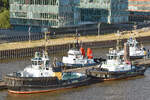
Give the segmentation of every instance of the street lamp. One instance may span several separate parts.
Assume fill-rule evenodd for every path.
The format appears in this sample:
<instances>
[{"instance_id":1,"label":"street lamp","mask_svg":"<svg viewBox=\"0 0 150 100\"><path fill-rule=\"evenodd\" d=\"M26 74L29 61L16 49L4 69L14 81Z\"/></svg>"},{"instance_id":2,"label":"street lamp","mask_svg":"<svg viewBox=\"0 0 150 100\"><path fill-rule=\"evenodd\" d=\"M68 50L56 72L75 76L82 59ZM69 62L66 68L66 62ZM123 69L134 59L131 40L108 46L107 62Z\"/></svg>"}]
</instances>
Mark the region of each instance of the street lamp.
<instances>
[{"instance_id":1,"label":"street lamp","mask_svg":"<svg viewBox=\"0 0 150 100\"><path fill-rule=\"evenodd\" d=\"M28 30L29 36L29 43L31 43L31 25Z\"/></svg>"},{"instance_id":2,"label":"street lamp","mask_svg":"<svg viewBox=\"0 0 150 100\"><path fill-rule=\"evenodd\" d=\"M98 23L98 37L100 34L100 24L102 23Z\"/></svg>"}]
</instances>

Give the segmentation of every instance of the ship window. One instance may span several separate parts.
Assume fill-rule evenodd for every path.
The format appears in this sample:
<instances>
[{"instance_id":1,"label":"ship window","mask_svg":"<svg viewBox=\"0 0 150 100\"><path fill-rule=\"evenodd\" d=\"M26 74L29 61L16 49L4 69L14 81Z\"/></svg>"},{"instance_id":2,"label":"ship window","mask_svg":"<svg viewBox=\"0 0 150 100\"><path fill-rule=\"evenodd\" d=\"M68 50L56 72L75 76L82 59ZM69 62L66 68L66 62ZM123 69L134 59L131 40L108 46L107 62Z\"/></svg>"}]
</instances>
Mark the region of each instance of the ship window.
<instances>
[{"instance_id":1,"label":"ship window","mask_svg":"<svg viewBox=\"0 0 150 100\"><path fill-rule=\"evenodd\" d=\"M111 59L109 60L113 59L113 56L108 56L108 59Z\"/></svg>"},{"instance_id":2,"label":"ship window","mask_svg":"<svg viewBox=\"0 0 150 100\"><path fill-rule=\"evenodd\" d=\"M134 45L130 44L131 47L134 47L132 46Z\"/></svg>"},{"instance_id":3,"label":"ship window","mask_svg":"<svg viewBox=\"0 0 150 100\"><path fill-rule=\"evenodd\" d=\"M46 70L49 70L49 68L46 68Z\"/></svg>"},{"instance_id":4,"label":"ship window","mask_svg":"<svg viewBox=\"0 0 150 100\"><path fill-rule=\"evenodd\" d=\"M33 63L36 65L39 63L36 61Z\"/></svg>"},{"instance_id":5,"label":"ship window","mask_svg":"<svg viewBox=\"0 0 150 100\"><path fill-rule=\"evenodd\" d=\"M32 65L37 65L37 61L32 61Z\"/></svg>"},{"instance_id":6,"label":"ship window","mask_svg":"<svg viewBox=\"0 0 150 100\"><path fill-rule=\"evenodd\" d=\"M38 65L42 65L42 61L38 61Z\"/></svg>"},{"instance_id":7,"label":"ship window","mask_svg":"<svg viewBox=\"0 0 150 100\"><path fill-rule=\"evenodd\" d=\"M70 53L67 55L72 55L72 56L74 55Z\"/></svg>"},{"instance_id":8,"label":"ship window","mask_svg":"<svg viewBox=\"0 0 150 100\"><path fill-rule=\"evenodd\" d=\"M118 56L114 56L113 59L116 59L117 57Z\"/></svg>"},{"instance_id":9,"label":"ship window","mask_svg":"<svg viewBox=\"0 0 150 100\"><path fill-rule=\"evenodd\" d=\"M46 66L49 65L50 61L47 60L46 62Z\"/></svg>"}]
</instances>

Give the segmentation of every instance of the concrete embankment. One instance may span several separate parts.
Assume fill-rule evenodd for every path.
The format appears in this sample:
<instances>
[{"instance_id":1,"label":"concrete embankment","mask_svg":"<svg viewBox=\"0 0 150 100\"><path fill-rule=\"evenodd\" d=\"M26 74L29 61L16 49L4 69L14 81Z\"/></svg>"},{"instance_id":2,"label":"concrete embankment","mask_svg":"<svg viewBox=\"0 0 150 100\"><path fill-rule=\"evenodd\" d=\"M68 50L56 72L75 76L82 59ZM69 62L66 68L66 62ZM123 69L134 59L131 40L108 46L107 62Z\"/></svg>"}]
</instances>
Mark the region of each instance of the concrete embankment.
<instances>
[{"instance_id":1,"label":"concrete embankment","mask_svg":"<svg viewBox=\"0 0 150 100\"><path fill-rule=\"evenodd\" d=\"M30 41L20 42L6 43L0 44L0 59L8 59L21 58L26 57L33 56L34 52L36 51L40 51L44 50L45 40L36 40L38 41L34 41L28 42ZM121 36L116 34L111 34L96 36L86 36L82 37L82 35L79 39L79 41L83 41L82 42L83 47L87 48L90 47L112 47L116 45L116 41L117 39L121 39L122 45L126 40L126 39L130 37L132 35L128 32L124 33ZM48 40L46 44L47 45L48 53L55 53L61 51L67 50L71 47L72 47L75 41L74 37L66 37L68 38L64 38L52 39ZM138 41L142 42L150 42L150 31L145 31L147 32L141 31L139 31L138 34L135 35L136 38L137 36Z\"/></svg>"}]
</instances>

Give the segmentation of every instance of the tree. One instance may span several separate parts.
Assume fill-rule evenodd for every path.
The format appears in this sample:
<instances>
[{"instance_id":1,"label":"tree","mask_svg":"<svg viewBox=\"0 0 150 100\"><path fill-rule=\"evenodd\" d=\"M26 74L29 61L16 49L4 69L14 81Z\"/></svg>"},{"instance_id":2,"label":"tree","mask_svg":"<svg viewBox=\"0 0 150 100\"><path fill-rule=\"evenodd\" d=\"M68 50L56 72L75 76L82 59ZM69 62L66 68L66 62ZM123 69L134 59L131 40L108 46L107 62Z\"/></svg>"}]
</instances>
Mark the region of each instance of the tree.
<instances>
[{"instance_id":1,"label":"tree","mask_svg":"<svg viewBox=\"0 0 150 100\"><path fill-rule=\"evenodd\" d=\"M0 28L6 28L4 29L9 28L10 28L11 24L10 26L9 19L9 11L8 10L4 10L1 14L0 12Z\"/></svg>"},{"instance_id":2,"label":"tree","mask_svg":"<svg viewBox=\"0 0 150 100\"><path fill-rule=\"evenodd\" d=\"M0 28L10 28L11 24L10 26L9 19L9 9L8 11L9 7L9 3L8 0L0 0Z\"/></svg>"},{"instance_id":3,"label":"tree","mask_svg":"<svg viewBox=\"0 0 150 100\"><path fill-rule=\"evenodd\" d=\"M3 8L4 6L7 10L9 7L9 1L7 0L2 0Z\"/></svg>"}]
</instances>

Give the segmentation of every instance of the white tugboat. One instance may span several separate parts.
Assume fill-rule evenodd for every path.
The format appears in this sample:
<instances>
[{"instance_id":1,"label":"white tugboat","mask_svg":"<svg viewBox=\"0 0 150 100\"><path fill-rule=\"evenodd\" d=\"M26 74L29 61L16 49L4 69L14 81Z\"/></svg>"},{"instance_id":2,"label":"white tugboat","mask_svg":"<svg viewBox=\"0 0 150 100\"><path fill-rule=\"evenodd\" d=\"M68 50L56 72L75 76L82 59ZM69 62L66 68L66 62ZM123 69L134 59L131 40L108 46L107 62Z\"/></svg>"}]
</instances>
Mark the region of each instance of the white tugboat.
<instances>
[{"instance_id":1,"label":"white tugboat","mask_svg":"<svg viewBox=\"0 0 150 100\"><path fill-rule=\"evenodd\" d=\"M4 80L8 88L8 91L12 93L25 94L33 93L48 92L57 90L61 89L77 87L85 85L89 84L88 83L90 78L88 78L85 74L73 72L62 72L61 67L55 66L50 63L50 58L49 60L48 54L46 50L46 43L45 45L45 51L43 51L42 55L40 52L36 52L35 55L35 57L31 59L32 65L28 66L22 71L14 72L10 74L5 75ZM46 32L45 35L45 40L47 40L46 36Z\"/></svg>"},{"instance_id":2,"label":"white tugboat","mask_svg":"<svg viewBox=\"0 0 150 100\"><path fill-rule=\"evenodd\" d=\"M100 61L97 59L93 59L93 57L92 56L88 56L88 58L83 56L83 55L79 49L70 49L68 52L68 57L63 57L63 60L62 61L65 65L66 66L69 68L70 67L71 68L82 67L89 66L93 66L99 64ZM90 48L88 50L92 50ZM92 51L88 51L90 52Z\"/></svg>"},{"instance_id":3,"label":"white tugboat","mask_svg":"<svg viewBox=\"0 0 150 100\"><path fill-rule=\"evenodd\" d=\"M146 52L145 48L141 46L142 47L139 47L139 43L137 42L135 38L131 37L127 40L127 43L129 46L130 51L129 49L130 52L129 55L130 53L130 59L139 59L144 57L145 55L146 57ZM121 50L118 54L122 56L123 56L124 52L124 50Z\"/></svg>"},{"instance_id":4,"label":"white tugboat","mask_svg":"<svg viewBox=\"0 0 150 100\"><path fill-rule=\"evenodd\" d=\"M48 92L57 90L61 89L77 87L85 85L87 85L90 78L89 78L84 74L72 72L62 72L60 67L52 67L50 63L50 61L46 52L43 52L42 56L39 52L35 52L35 57L31 59L32 63L32 65L27 67L22 71L15 72L10 74L7 74L4 78L4 80L6 84L8 87L8 91L12 93L22 94L37 93L44 92Z\"/></svg>"},{"instance_id":5,"label":"white tugboat","mask_svg":"<svg viewBox=\"0 0 150 100\"><path fill-rule=\"evenodd\" d=\"M125 54L124 60L119 54L118 56L118 51L114 50L112 50L107 54L107 58L106 62L104 62L98 66L100 67L98 68L96 68L88 70L86 72L87 75L93 77L104 80L113 80L126 78L140 75L144 75L144 73L146 69L146 67L137 67L132 65L128 59L127 61L127 54Z\"/></svg>"},{"instance_id":6,"label":"white tugboat","mask_svg":"<svg viewBox=\"0 0 150 100\"><path fill-rule=\"evenodd\" d=\"M68 51L68 56L66 57L65 55L62 60L62 61L64 65L68 68L73 68L82 67L91 66L98 65L101 61L102 60L104 59L100 58L93 58L92 52L91 48L88 48L87 51L87 57L85 56L85 52L84 48L81 47L81 49L78 42L78 37L75 45L75 48L73 48Z\"/></svg>"}]
</instances>

